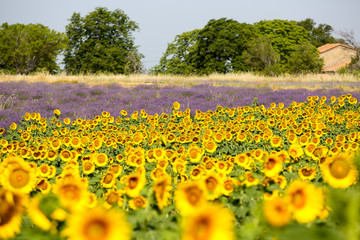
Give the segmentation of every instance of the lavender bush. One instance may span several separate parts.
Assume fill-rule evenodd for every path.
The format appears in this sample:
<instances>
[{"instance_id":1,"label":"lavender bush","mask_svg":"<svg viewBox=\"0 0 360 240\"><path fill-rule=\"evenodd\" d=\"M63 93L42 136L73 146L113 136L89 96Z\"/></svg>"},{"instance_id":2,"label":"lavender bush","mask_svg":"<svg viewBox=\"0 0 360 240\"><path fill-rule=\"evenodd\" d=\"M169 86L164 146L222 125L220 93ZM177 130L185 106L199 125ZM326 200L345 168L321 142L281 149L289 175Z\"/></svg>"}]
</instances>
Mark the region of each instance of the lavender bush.
<instances>
[{"instance_id":1,"label":"lavender bush","mask_svg":"<svg viewBox=\"0 0 360 240\"><path fill-rule=\"evenodd\" d=\"M340 96L344 94L350 93L359 100L360 92L345 92L340 89L332 89L310 90L305 89L277 90L273 90L269 87L256 88L248 87L232 87L226 86L220 87L216 87L204 84L191 86L182 87L170 85L161 87L157 85L141 85L131 88L125 88L118 84L89 86L84 84L68 83L61 83L51 84L43 82L37 82L31 83L23 81L21 82L0 82L0 128L7 128L13 122L18 123L22 118L26 112L38 112L44 117L48 117L53 116L54 109L61 109L61 118L69 117L70 119L81 118L90 119L104 111L110 112L113 116L117 116L121 110L125 110L129 113L143 109L150 114L161 113L163 112L170 113L173 102L177 101L181 103L181 110L190 108L193 114L197 109L202 111L215 110L218 105L229 108L250 105L256 97L260 105L263 104L267 107L273 102L277 103L282 102L287 106L293 101L303 102L309 96Z\"/></svg>"}]
</instances>

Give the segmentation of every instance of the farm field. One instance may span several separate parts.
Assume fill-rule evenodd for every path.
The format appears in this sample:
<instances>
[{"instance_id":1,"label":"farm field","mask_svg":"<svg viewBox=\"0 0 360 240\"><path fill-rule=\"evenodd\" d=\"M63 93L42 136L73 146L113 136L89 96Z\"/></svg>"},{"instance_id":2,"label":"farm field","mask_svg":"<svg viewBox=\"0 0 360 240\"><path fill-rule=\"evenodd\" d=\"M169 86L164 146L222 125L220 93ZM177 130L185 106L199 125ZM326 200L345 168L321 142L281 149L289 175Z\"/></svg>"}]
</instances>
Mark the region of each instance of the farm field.
<instances>
[{"instance_id":1,"label":"farm field","mask_svg":"<svg viewBox=\"0 0 360 240\"><path fill-rule=\"evenodd\" d=\"M360 128L359 83L355 78L347 76L303 76L274 79L246 75L223 76L211 76L207 79L142 76L138 82L131 80L137 76L75 76L67 78L42 75L21 77L3 75L0 84L0 239L133 239L358 239L360 235L360 202L358 181Z\"/></svg>"}]
</instances>

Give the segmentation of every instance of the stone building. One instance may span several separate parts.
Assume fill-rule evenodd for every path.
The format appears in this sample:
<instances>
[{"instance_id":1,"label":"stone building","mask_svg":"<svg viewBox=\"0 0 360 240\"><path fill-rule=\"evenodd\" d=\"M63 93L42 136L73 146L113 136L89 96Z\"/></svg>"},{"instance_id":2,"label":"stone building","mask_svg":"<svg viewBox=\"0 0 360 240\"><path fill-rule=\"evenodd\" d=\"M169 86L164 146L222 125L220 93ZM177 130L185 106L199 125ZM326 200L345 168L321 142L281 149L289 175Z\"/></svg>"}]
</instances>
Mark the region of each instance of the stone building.
<instances>
[{"instance_id":1,"label":"stone building","mask_svg":"<svg viewBox=\"0 0 360 240\"><path fill-rule=\"evenodd\" d=\"M320 55L324 60L324 64L322 72L326 73L327 72L335 72L339 69L348 65L351 61L356 55L356 50L346 45L338 43L333 43L335 44L326 44L322 46L318 47L319 53L320 51Z\"/></svg>"}]
</instances>

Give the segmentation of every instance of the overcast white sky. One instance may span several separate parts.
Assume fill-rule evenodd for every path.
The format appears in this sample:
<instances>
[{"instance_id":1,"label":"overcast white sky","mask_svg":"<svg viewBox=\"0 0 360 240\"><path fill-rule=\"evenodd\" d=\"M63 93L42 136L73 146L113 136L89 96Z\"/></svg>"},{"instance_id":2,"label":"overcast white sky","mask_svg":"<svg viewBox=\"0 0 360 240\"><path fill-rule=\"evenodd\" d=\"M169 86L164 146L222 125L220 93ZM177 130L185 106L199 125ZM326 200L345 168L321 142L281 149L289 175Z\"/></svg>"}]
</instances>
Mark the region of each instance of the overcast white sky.
<instances>
[{"instance_id":1,"label":"overcast white sky","mask_svg":"<svg viewBox=\"0 0 360 240\"><path fill-rule=\"evenodd\" d=\"M63 33L71 15L75 12L80 12L83 17L97 7L105 7L109 10L121 9L134 21L138 23L140 30L134 34L136 45L139 45L139 51L145 56L143 63L147 69L159 63L160 58L167 48L167 44L171 42L177 34L203 27L211 19L216 19L224 17L251 24L263 20L283 19L297 21L312 18L317 24L322 23L331 25L335 31L353 30L358 41L360 41L360 0L303 0L299 1L287 0L181 0L0 0L0 24L6 22L10 24L21 23L40 23Z\"/></svg>"}]
</instances>

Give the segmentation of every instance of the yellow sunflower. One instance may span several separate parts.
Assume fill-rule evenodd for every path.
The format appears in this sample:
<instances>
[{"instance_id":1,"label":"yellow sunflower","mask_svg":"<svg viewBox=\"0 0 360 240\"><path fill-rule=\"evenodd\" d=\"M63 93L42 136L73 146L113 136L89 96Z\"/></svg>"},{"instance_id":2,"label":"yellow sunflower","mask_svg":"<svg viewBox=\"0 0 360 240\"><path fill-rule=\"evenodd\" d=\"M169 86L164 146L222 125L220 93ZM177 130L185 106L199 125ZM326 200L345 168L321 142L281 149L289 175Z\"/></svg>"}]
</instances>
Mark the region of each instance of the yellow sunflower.
<instances>
[{"instance_id":1,"label":"yellow sunflower","mask_svg":"<svg viewBox=\"0 0 360 240\"><path fill-rule=\"evenodd\" d=\"M124 178L126 187L125 188L126 194L131 197L134 197L139 195L144 186L145 186L146 180L145 176L138 174L134 174L127 176Z\"/></svg>"},{"instance_id":2,"label":"yellow sunflower","mask_svg":"<svg viewBox=\"0 0 360 240\"><path fill-rule=\"evenodd\" d=\"M310 222L314 220L319 216L321 212L324 207L324 198L323 191L312 184L301 180L296 180L291 182L286 192L288 197L293 216L297 221L301 223L305 223Z\"/></svg>"},{"instance_id":3,"label":"yellow sunflower","mask_svg":"<svg viewBox=\"0 0 360 240\"><path fill-rule=\"evenodd\" d=\"M198 181L196 182L184 182L177 185L178 186L176 190L175 191L174 197L176 205L177 208L182 215L186 215L190 214L195 210L202 207L207 201L206 202L206 197L207 193L205 187L202 182Z\"/></svg>"},{"instance_id":4,"label":"yellow sunflower","mask_svg":"<svg viewBox=\"0 0 360 240\"><path fill-rule=\"evenodd\" d=\"M264 172L265 176L270 177L274 177L276 176L282 171L283 167L283 161L276 155L278 154L270 154L265 158L264 165L262 172Z\"/></svg>"},{"instance_id":5,"label":"yellow sunflower","mask_svg":"<svg viewBox=\"0 0 360 240\"><path fill-rule=\"evenodd\" d=\"M187 154L187 155L191 162L195 163L200 161L205 151L204 150L204 149L199 147L195 144L191 144L188 149Z\"/></svg>"},{"instance_id":6,"label":"yellow sunflower","mask_svg":"<svg viewBox=\"0 0 360 240\"><path fill-rule=\"evenodd\" d=\"M301 146L297 144L293 144L289 147L288 151L289 155L294 159L296 160L301 157L304 153L304 152Z\"/></svg>"},{"instance_id":7,"label":"yellow sunflower","mask_svg":"<svg viewBox=\"0 0 360 240\"><path fill-rule=\"evenodd\" d=\"M100 182L101 186L103 186L105 188L111 188L115 185L116 181L117 175L112 172L113 171L109 171L105 173L102 178Z\"/></svg>"},{"instance_id":8,"label":"yellow sunflower","mask_svg":"<svg viewBox=\"0 0 360 240\"><path fill-rule=\"evenodd\" d=\"M230 240L235 239L234 228L235 219L231 211L219 205L205 205L204 207L198 210L187 216L183 220L183 227L182 240L216 240L220 239L225 240Z\"/></svg>"},{"instance_id":9,"label":"yellow sunflower","mask_svg":"<svg viewBox=\"0 0 360 240\"><path fill-rule=\"evenodd\" d=\"M108 156L104 153L98 153L100 154L96 154L94 158L94 162L97 166L102 167L107 165L109 161Z\"/></svg>"},{"instance_id":10,"label":"yellow sunflower","mask_svg":"<svg viewBox=\"0 0 360 240\"><path fill-rule=\"evenodd\" d=\"M276 197L265 201L263 208L263 212L265 219L271 226L276 227L282 227L286 225L291 221L292 217L291 212L289 207L289 203L286 199L278 197Z\"/></svg>"},{"instance_id":11,"label":"yellow sunflower","mask_svg":"<svg viewBox=\"0 0 360 240\"><path fill-rule=\"evenodd\" d=\"M136 210L140 208L145 208L147 204L147 200L142 196L137 196L135 197L129 201L129 207L134 210Z\"/></svg>"},{"instance_id":12,"label":"yellow sunflower","mask_svg":"<svg viewBox=\"0 0 360 240\"><path fill-rule=\"evenodd\" d=\"M305 180L310 180L310 181L314 179L316 175L317 172L315 167L304 167L300 169L299 168L298 173L300 177L300 179Z\"/></svg>"},{"instance_id":13,"label":"yellow sunflower","mask_svg":"<svg viewBox=\"0 0 360 240\"><path fill-rule=\"evenodd\" d=\"M68 237L69 240L115 240L122 239L126 240L131 239L131 229L129 224L126 220L125 215L120 211L110 210L106 210L102 208L97 207L78 213L71 214L67 221L67 228L63 231L64 235Z\"/></svg>"},{"instance_id":14,"label":"yellow sunflower","mask_svg":"<svg viewBox=\"0 0 360 240\"><path fill-rule=\"evenodd\" d=\"M3 188L0 191L0 239L9 239L13 237L20 232L22 218L22 214L24 209L24 198L20 195L12 192Z\"/></svg>"},{"instance_id":15,"label":"yellow sunflower","mask_svg":"<svg viewBox=\"0 0 360 240\"><path fill-rule=\"evenodd\" d=\"M358 171L354 163L354 153L350 152L343 153L330 157L325 161L321 167L322 174L325 181L335 188L346 188L357 182L358 175Z\"/></svg>"},{"instance_id":16,"label":"yellow sunflower","mask_svg":"<svg viewBox=\"0 0 360 240\"><path fill-rule=\"evenodd\" d=\"M20 161L16 164L11 164L4 170L2 178L2 183L4 187L14 192L25 193L29 193L34 189L36 182L36 175L34 170L30 166L27 162L25 162L21 163Z\"/></svg>"},{"instance_id":17,"label":"yellow sunflower","mask_svg":"<svg viewBox=\"0 0 360 240\"><path fill-rule=\"evenodd\" d=\"M87 160L83 161L82 165L82 169L84 174L88 175L94 172L95 168L95 165L92 160Z\"/></svg>"},{"instance_id":18,"label":"yellow sunflower","mask_svg":"<svg viewBox=\"0 0 360 240\"><path fill-rule=\"evenodd\" d=\"M53 192L57 195L60 200L60 203L71 211L75 211L83 209L87 205L88 197L87 184L84 184L81 180L81 178L73 175L66 175L53 186Z\"/></svg>"},{"instance_id":19,"label":"yellow sunflower","mask_svg":"<svg viewBox=\"0 0 360 240\"><path fill-rule=\"evenodd\" d=\"M36 189L38 189L44 194L45 194L49 193L52 187L50 186L52 186L46 178L41 178L41 179L37 181L36 185Z\"/></svg>"},{"instance_id":20,"label":"yellow sunflower","mask_svg":"<svg viewBox=\"0 0 360 240\"><path fill-rule=\"evenodd\" d=\"M221 181L220 175L214 172L211 172L209 173L203 177L204 187L205 185L208 195L207 193L206 198L209 200L213 200L217 198L221 195L222 192Z\"/></svg>"},{"instance_id":21,"label":"yellow sunflower","mask_svg":"<svg viewBox=\"0 0 360 240\"><path fill-rule=\"evenodd\" d=\"M214 153L216 151L217 147L217 145L215 141L213 140L207 140L209 141L204 141L203 143L203 147L205 147L205 150L210 153Z\"/></svg>"},{"instance_id":22,"label":"yellow sunflower","mask_svg":"<svg viewBox=\"0 0 360 240\"><path fill-rule=\"evenodd\" d=\"M110 208L116 204L120 207L124 206L123 205L123 201L124 201L122 197L121 198L122 193L118 190L109 190L105 195L104 200L105 200L104 204L105 208L109 209Z\"/></svg>"}]
</instances>

